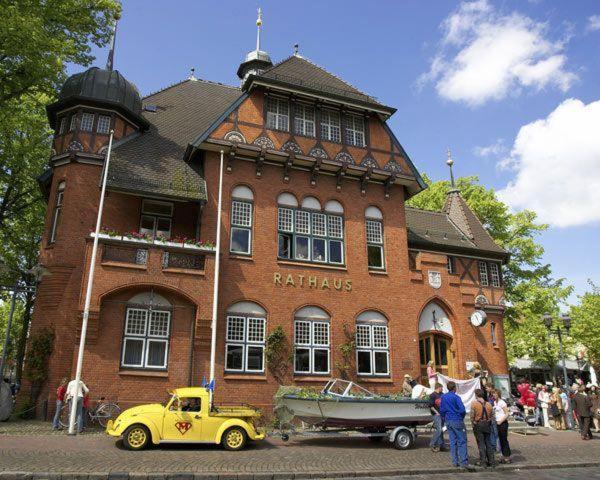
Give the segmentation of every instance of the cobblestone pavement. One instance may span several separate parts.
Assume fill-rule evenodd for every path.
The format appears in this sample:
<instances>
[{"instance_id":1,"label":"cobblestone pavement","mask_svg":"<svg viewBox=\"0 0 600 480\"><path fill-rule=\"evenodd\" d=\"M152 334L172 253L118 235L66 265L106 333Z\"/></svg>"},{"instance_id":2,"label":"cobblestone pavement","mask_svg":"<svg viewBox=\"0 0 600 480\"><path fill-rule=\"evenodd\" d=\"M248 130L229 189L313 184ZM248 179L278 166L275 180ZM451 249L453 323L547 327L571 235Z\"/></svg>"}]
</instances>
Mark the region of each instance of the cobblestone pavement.
<instances>
[{"instance_id":1,"label":"cobblestone pavement","mask_svg":"<svg viewBox=\"0 0 600 480\"><path fill-rule=\"evenodd\" d=\"M447 453L432 453L428 447L429 435L422 435L417 439L416 447L407 451L394 450L387 442L373 443L365 439L353 438L311 438L293 437L287 444L276 438L252 444L242 452L227 452L216 446L162 446L139 452L125 451L117 440L104 435L83 435L75 437L48 435L6 435L0 435L0 472L57 472L78 474L99 473L106 477L108 473L131 472L146 476L186 473L185 478L193 478L193 474L238 480L291 478L364 476L372 477L424 472L435 473L454 472ZM550 432L524 437L513 433L510 438L515 463L510 468L536 468L569 465L600 466L600 440L582 441L576 432ZM469 450L473 461L477 450L469 434Z\"/></svg>"},{"instance_id":2,"label":"cobblestone pavement","mask_svg":"<svg viewBox=\"0 0 600 480\"><path fill-rule=\"evenodd\" d=\"M520 471L510 470L494 472L487 471L472 473L456 473L452 475L453 480L479 480L483 479L514 480L596 480L600 479L600 469L597 467L591 468L567 468L553 469L533 470L529 469ZM381 477L381 480L431 480L431 475L401 475L403 476ZM370 477L363 480L377 480L377 478ZM358 478L354 480L362 480Z\"/></svg>"}]
</instances>

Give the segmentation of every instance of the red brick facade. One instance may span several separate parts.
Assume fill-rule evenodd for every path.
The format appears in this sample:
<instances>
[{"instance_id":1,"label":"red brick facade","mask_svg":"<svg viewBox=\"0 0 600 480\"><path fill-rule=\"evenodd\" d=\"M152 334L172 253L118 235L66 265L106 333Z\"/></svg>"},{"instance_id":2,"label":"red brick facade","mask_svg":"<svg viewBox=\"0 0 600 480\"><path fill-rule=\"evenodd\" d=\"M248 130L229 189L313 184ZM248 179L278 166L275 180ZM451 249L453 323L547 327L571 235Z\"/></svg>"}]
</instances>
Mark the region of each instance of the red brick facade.
<instances>
[{"instance_id":1,"label":"red brick facade","mask_svg":"<svg viewBox=\"0 0 600 480\"><path fill-rule=\"evenodd\" d=\"M466 376L467 362L478 362L491 374L508 374L500 303L502 288L480 286L476 256L454 255L455 273L447 273L447 253L414 250L410 260L405 211L406 188L394 184L386 197L384 185L346 179L340 184L337 177L293 168L285 182L282 166L265 164L259 177L255 162L236 157L223 177L221 268L219 288L215 400L249 402L268 408L279 383L318 386L341 373L342 356L339 347L355 329L357 316L367 310L377 311L387 319L389 346L389 375L357 377L354 361L350 369L351 376L369 389L382 392L399 391L405 373L421 379L419 316L429 302L436 302L450 321L452 332L448 362L454 377ZM97 260L82 378L91 389L93 399L102 396L118 400L124 406L163 399L168 388L198 383L209 374L210 343L215 253L201 252L203 268L175 268L164 265L164 251L180 253L185 249L102 239ZM32 323L32 335L43 326L53 326L57 337L50 363L50 376L43 389L41 398L51 400L60 377L74 377L78 340L92 245L90 233L96 221L101 164L85 154L99 152L98 138L91 139L80 135L83 151L66 155L54 168L40 262L52 273L41 280ZM290 356L293 352L295 311L305 306L318 306L330 316L329 375L295 375L291 359L282 376L274 375L268 363L264 373L229 373L225 371L226 310L237 301L252 301L266 310L266 334L281 326L285 332ZM299 200L312 195L322 204L334 199L343 206L345 261L342 267L278 259L278 196L287 191ZM121 366L126 309L131 297L150 290L166 299L172 305L167 369L134 369ZM215 242L220 153L206 150L201 160L207 187L207 202L201 209L197 202L174 201L171 237L194 237ZM210 140L222 140L231 129L242 133L249 145L259 136L269 136L277 150L291 139L307 154L317 140L264 129L263 91L257 89L210 134ZM238 184L248 186L253 193L252 252L247 256L229 253L231 193ZM368 155L382 168L391 155L405 172L411 169L377 115L368 117L367 148L349 147L343 149L358 162ZM148 196L108 191L105 202L103 226L122 233L139 229L142 200ZM385 270L369 270L367 260L365 210L374 205L383 213ZM487 325L473 327L468 319L475 308L475 296L482 294L489 300ZM65 181L63 204L54 244L48 238L53 220L57 184ZM147 256L143 265L127 259L127 249L146 248ZM321 145L331 159L340 151L341 145L323 141ZM441 273L441 287L433 288L427 278L430 271ZM57 136L55 148L60 153L70 141ZM107 254L112 247L115 255L125 255L125 260ZM114 130L126 135L126 126ZM492 342L492 324L496 335ZM224 147L228 159L230 150Z\"/></svg>"}]
</instances>

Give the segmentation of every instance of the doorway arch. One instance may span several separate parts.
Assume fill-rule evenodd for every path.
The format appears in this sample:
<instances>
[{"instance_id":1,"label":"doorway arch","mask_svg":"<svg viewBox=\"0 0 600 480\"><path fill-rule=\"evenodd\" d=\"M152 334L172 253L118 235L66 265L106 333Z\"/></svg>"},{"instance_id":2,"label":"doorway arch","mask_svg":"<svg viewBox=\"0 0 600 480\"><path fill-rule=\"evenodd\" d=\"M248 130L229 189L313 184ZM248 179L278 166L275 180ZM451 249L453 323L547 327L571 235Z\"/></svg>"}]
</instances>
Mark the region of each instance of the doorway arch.
<instances>
[{"instance_id":1,"label":"doorway arch","mask_svg":"<svg viewBox=\"0 0 600 480\"><path fill-rule=\"evenodd\" d=\"M428 385L427 366L429 361L433 361L435 370L440 373L446 376L453 377L455 373L455 365L453 351L452 347L454 338L453 328L447 312L437 301L430 301L423 309L419 317L419 354L421 379L423 384Z\"/></svg>"}]
</instances>

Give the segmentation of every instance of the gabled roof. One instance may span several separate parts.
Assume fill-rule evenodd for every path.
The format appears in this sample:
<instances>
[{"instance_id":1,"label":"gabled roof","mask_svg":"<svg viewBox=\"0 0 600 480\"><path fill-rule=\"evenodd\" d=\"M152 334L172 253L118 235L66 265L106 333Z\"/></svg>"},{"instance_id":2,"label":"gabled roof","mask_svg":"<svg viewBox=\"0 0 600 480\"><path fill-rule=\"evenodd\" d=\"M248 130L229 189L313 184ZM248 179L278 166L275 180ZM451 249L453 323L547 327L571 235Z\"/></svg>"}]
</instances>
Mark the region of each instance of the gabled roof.
<instances>
[{"instance_id":1,"label":"gabled roof","mask_svg":"<svg viewBox=\"0 0 600 480\"><path fill-rule=\"evenodd\" d=\"M156 106L156 114L144 111L143 115L151 124L150 129L142 134L129 136L116 143L113 149L108 179L108 184L111 189L124 190L190 200L206 200L206 185L198 164L189 164L184 159L184 154L189 143L200 133L208 129L242 94L239 88L200 80L186 80L144 98L143 104Z\"/></svg>"},{"instance_id":2,"label":"gabled roof","mask_svg":"<svg viewBox=\"0 0 600 480\"><path fill-rule=\"evenodd\" d=\"M458 190L453 190L448 193L443 210L448 216L469 238L479 249L506 254L506 251L497 245L473 211L469 207L464 199Z\"/></svg>"},{"instance_id":3,"label":"gabled roof","mask_svg":"<svg viewBox=\"0 0 600 480\"><path fill-rule=\"evenodd\" d=\"M271 67L259 75L251 75L245 84L245 88L253 82L266 83L274 85L293 87L308 93L319 94L333 99L350 101L366 107L374 108L385 111L389 116L397 110L381 103L375 98L359 90L345 81L321 67L298 55L293 55Z\"/></svg>"}]
</instances>

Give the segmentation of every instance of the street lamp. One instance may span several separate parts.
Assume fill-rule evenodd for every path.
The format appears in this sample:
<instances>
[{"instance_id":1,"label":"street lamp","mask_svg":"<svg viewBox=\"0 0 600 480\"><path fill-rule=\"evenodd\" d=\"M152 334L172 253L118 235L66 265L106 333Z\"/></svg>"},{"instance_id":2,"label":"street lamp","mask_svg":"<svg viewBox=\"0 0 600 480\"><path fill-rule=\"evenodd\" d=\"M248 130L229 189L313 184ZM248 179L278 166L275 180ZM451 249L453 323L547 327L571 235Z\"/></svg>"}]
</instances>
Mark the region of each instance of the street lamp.
<instances>
[{"instance_id":1,"label":"street lamp","mask_svg":"<svg viewBox=\"0 0 600 480\"><path fill-rule=\"evenodd\" d=\"M553 323L554 319L548 312L542 316L542 320L544 324L550 333L554 333L558 336L562 365L564 380L564 386L568 388L568 379L566 366L566 362L564 354L562 338L562 331L560 327L552 328ZM561 317L565 332L568 334L571 326L571 319L568 315L564 314Z\"/></svg>"}]
</instances>

